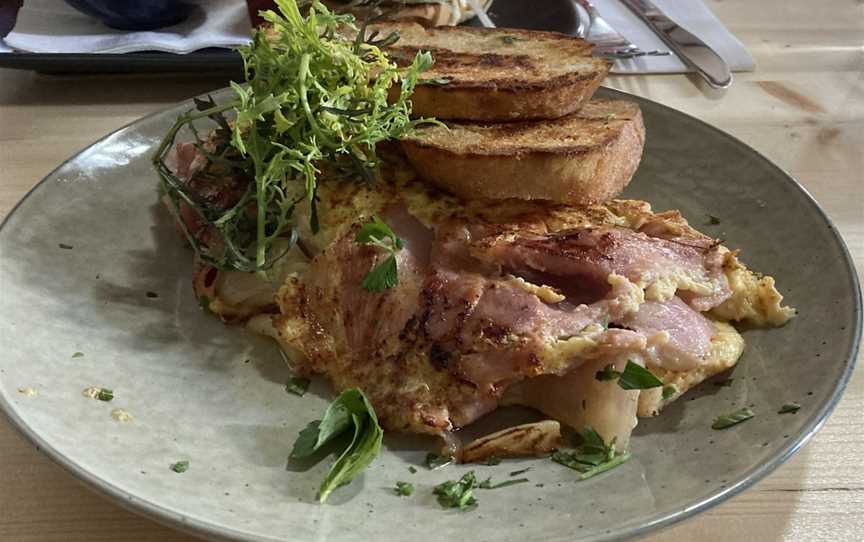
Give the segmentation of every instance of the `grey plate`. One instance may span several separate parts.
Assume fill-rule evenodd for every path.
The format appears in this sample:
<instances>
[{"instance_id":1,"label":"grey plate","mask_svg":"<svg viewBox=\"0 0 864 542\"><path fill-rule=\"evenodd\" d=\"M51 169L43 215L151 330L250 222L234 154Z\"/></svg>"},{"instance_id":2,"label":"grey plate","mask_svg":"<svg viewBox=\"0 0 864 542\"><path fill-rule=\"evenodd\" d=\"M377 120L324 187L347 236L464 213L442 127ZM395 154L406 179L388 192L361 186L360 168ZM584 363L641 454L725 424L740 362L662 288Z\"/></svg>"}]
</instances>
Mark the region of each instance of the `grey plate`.
<instances>
[{"instance_id":1,"label":"grey plate","mask_svg":"<svg viewBox=\"0 0 864 542\"><path fill-rule=\"evenodd\" d=\"M606 474L578 484L571 471L545 460L513 461L494 467L476 467L482 475L504 480L510 471L530 466L530 484L480 493L480 508L467 513L440 510L430 493L433 485L467 471L463 466L410 474L407 466L421 463L427 441L389 437L385 452L364 475L336 493L325 506L313 501L325 464L306 472L287 472L284 465L297 431L321 413L330 394L324 382L315 382L311 394L301 399L283 391L288 374L273 344L222 324L196 307L190 287L190 256L157 203L156 179L148 160L158 140L185 105L147 117L97 142L52 173L22 201L0 229L0 352L0 405L15 425L42 451L97 489L130 508L170 525L221 540L434 540L462 538L469 531L473 540L602 540L639 534L702 511L759 480L789 457L818 429L838 400L852 370L861 328L861 301L857 279L842 240L818 206L794 180L747 146L699 121L652 102L630 97L641 104L648 129L648 143L642 165L627 195L651 200L657 209L678 208L698 227L742 251L742 258L755 269L775 276L789 303L800 309L800 315L782 329L745 331L747 348L728 388L704 384L655 419L641 421L632 442L633 460ZM712 418L747 404L758 413L753 420L724 432L710 430ZM115 400L105 403L85 398L80 392L89 385L114 388ZM391 489L398 479L414 482L418 490L412 498L396 498ZM109 412L123 407L135 418L130 423L115 422ZM787 400L802 403L797 415L775 414ZM186 474L173 473L168 465L183 458L192 461ZM38 396L19 394L19 388L37 388ZM709 214L721 218L720 225L706 225Z\"/></svg>"}]
</instances>

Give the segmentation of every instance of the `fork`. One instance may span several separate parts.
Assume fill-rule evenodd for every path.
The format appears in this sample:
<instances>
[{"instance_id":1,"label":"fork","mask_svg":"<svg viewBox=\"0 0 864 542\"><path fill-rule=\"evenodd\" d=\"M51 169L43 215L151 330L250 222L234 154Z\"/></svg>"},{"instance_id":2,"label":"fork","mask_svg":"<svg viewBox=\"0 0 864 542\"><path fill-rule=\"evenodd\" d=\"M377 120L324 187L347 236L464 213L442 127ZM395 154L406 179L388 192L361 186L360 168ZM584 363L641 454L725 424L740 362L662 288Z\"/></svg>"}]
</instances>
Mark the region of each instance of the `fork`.
<instances>
[{"instance_id":1,"label":"fork","mask_svg":"<svg viewBox=\"0 0 864 542\"><path fill-rule=\"evenodd\" d=\"M588 40L595 44L594 53L599 56L616 59L625 59L643 56L667 56L671 52L657 50L643 51L611 27L601 16L590 0L572 0L583 8L588 15L589 19L587 26L581 18L576 33L578 37Z\"/></svg>"}]
</instances>

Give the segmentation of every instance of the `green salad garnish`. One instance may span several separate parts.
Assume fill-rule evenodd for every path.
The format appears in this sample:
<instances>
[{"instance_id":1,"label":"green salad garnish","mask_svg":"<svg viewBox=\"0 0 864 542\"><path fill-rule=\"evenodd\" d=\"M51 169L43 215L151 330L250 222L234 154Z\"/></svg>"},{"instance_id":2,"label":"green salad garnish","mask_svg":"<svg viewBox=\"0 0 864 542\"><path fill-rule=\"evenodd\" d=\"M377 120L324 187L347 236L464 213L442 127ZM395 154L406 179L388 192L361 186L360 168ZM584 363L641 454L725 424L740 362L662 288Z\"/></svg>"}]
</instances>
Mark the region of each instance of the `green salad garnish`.
<instances>
[{"instance_id":1,"label":"green salad garnish","mask_svg":"<svg viewBox=\"0 0 864 542\"><path fill-rule=\"evenodd\" d=\"M299 204L308 206L311 232L318 231L317 191L319 175L323 169L366 182L376 179L378 163L375 144L407 134L426 119L412 120L410 99L420 74L433 64L429 53L419 52L408 67L400 68L386 56L379 46L394 42L398 35L367 37L365 25L358 29L352 15L331 13L320 1L304 3L305 17L294 0L276 0L279 12L265 11L261 15L271 28L256 30L250 45L239 48L244 62L246 86L231 82L236 97L220 105L211 100L196 100L197 109L180 116L162 142L154 158L164 192L180 227L201 260L217 268L256 272L266 271L296 242L297 232L294 211ZM186 127L195 138L194 144L224 178L233 175L252 180L230 206L219 206L198 196L165 162L179 132ZM204 226L216 233L217 242L200 243L182 217L191 210ZM216 124L216 138L208 141L199 134L194 122L209 119Z\"/></svg>"}]
</instances>

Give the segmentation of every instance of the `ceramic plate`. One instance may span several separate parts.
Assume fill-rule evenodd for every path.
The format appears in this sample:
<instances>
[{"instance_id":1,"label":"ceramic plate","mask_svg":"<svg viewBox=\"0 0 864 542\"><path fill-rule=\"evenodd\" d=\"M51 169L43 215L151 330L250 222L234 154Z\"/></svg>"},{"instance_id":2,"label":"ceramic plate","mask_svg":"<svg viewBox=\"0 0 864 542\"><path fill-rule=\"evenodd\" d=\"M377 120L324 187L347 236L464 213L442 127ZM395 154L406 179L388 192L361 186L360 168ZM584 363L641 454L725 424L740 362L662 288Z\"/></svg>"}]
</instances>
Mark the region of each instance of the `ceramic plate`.
<instances>
[{"instance_id":1,"label":"ceramic plate","mask_svg":"<svg viewBox=\"0 0 864 542\"><path fill-rule=\"evenodd\" d=\"M699 121L652 102L630 97L641 104L649 134L642 164L625 196L649 199L657 210L677 208L705 233L724 239L752 268L776 277L781 291L801 314L782 329L744 331L747 348L727 388L706 383L671 406L660 418L641 420L632 440L633 458L619 468L580 483L571 471L548 460L507 461L495 467L475 466L481 476L504 480L511 471L529 467L530 483L481 493L479 507L469 512L441 510L431 494L432 486L468 471L459 465L432 472L420 467L429 442L390 435L383 453L365 473L321 505L314 498L327 462L305 472L286 471L286 459L299 429L320 416L332 393L323 381L317 382L303 399L284 392L288 373L273 343L225 326L197 306L190 287L191 256L158 203L157 180L149 159L163 133L187 104L147 117L104 138L56 169L21 202L0 228L0 405L15 425L45 453L92 486L130 508L168 524L215 539L318 541L463 539L468 532L473 540L602 540L639 534L697 513L754 483L788 458L820 427L840 396L853 367L861 325L861 301L855 273L841 238L818 206L794 180L747 146ZM722 432L709 428L714 417L748 405L757 413L753 420ZM84 397L81 391L92 385L114 389L114 401L102 402ZM418 488L411 498L396 497L392 489L396 481L410 481ZM790 400L803 405L797 414L777 415L779 407ZM179 459L191 461L188 471L179 475L168 467ZM114 409L127 411L132 421L116 421Z\"/></svg>"}]
</instances>

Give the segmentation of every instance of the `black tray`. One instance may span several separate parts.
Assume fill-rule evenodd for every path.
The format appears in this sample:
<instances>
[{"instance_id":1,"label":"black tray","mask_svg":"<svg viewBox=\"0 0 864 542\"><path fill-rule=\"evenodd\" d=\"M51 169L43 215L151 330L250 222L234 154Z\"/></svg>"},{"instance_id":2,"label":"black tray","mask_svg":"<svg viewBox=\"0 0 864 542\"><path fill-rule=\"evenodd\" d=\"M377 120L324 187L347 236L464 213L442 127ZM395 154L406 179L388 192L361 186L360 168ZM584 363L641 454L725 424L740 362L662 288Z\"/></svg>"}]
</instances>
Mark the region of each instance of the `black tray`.
<instances>
[{"instance_id":1,"label":"black tray","mask_svg":"<svg viewBox=\"0 0 864 542\"><path fill-rule=\"evenodd\" d=\"M142 52L118 54L48 53L32 53L20 52L0 53L0 68L32 70L49 73L126 73L188 72L236 76L242 76L242 62L238 53L225 49L205 49L184 55L159 52ZM578 13L572 0L495 0L489 12L490 17L499 27L554 30L571 34L578 25ZM1 29L11 15L14 24L14 14L4 9L0 13ZM479 27L479 22L475 19L465 24Z\"/></svg>"}]
</instances>

